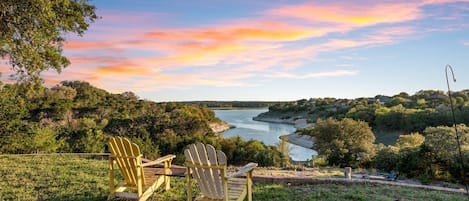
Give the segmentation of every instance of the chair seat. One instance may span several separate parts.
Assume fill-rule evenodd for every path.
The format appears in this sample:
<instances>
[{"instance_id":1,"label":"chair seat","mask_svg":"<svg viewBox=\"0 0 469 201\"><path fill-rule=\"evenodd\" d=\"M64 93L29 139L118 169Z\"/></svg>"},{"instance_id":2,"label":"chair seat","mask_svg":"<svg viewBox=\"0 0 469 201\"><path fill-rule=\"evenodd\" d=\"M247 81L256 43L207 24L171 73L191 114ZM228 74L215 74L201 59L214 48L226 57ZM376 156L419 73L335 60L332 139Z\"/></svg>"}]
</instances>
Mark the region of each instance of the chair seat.
<instances>
[{"instance_id":1,"label":"chair seat","mask_svg":"<svg viewBox=\"0 0 469 201\"><path fill-rule=\"evenodd\" d=\"M157 181L160 177L162 177L164 172L164 168L143 168L145 179L144 189L145 188L147 188Z\"/></svg>"},{"instance_id":2,"label":"chair seat","mask_svg":"<svg viewBox=\"0 0 469 201\"><path fill-rule=\"evenodd\" d=\"M229 194L228 196L230 201L235 201L239 199L244 194L246 194L246 185L247 181L246 178L230 178L228 181L228 188ZM215 199L206 197L202 195L200 195L194 200L201 201L220 201L224 199Z\"/></svg>"},{"instance_id":3,"label":"chair seat","mask_svg":"<svg viewBox=\"0 0 469 201\"><path fill-rule=\"evenodd\" d=\"M174 165L170 168L169 169L168 171L165 175L164 169L163 167L159 168L147 167L143 168L144 174L146 179L145 186L146 187L150 186L162 176L166 175L167 176L172 176L183 177L185 176L186 168L181 166Z\"/></svg>"}]
</instances>

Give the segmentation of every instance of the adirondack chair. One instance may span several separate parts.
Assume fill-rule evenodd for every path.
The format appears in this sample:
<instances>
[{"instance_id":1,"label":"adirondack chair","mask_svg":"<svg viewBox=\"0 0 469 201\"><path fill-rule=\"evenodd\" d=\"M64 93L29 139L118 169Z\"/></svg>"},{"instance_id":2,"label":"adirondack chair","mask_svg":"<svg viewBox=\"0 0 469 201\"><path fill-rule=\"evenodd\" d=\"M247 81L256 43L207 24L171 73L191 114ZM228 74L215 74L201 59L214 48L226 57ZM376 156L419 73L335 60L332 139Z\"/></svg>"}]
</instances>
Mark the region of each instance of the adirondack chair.
<instances>
[{"instance_id":1,"label":"adirondack chair","mask_svg":"<svg viewBox=\"0 0 469 201\"><path fill-rule=\"evenodd\" d=\"M212 201L216 200L231 201L239 201L243 200L247 197L248 201L252 201L252 171L258 165L255 163L250 163L243 167L235 173L227 174L227 164L226 155L221 151L216 151L212 145L199 143L195 144L191 144L184 152L186 159L187 174L186 175L187 187L188 201L192 201L192 196L191 175L196 181L200 189L200 194L195 200L208 200ZM235 177L246 174L246 178L237 178Z\"/></svg>"},{"instance_id":2,"label":"adirondack chair","mask_svg":"<svg viewBox=\"0 0 469 201\"><path fill-rule=\"evenodd\" d=\"M110 175L110 193L108 197L108 200L118 197L143 201L149 198L155 190L159 188L163 184L165 184L165 190L170 189L170 180L168 174L170 174L171 162L176 156L174 155L169 155L156 159L158 160L151 161L143 158L139 148L135 143L131 143L127 138L118 137L114 137L109 141L109 145L111 152L109 159ZM124 178L124 182L117 185L114 184L114 164L118 164L117 165ZM124 192L123 191L135 189L137 193ZM155 168L150 166L160 165L164 168Z\"/></svg>"}]
</instances>

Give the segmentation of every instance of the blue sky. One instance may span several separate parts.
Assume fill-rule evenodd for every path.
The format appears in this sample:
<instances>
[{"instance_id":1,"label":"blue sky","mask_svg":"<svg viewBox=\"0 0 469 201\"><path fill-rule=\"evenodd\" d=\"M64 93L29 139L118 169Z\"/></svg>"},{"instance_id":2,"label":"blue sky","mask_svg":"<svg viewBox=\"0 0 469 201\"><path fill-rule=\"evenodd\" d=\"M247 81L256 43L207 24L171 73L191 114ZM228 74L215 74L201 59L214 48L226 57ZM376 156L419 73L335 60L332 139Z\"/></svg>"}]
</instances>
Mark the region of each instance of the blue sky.
<instances>
[{"instance_id":1,"label":"blue sky","mask_svg":"<svg viewBox=\"0 0 469 201\"><path fill-rule=\"evenodd\" d=\"M102 18L91 25L83 37L69 36L63 50L72 62L60 75L53 71L43 73L45 83L52 86L63 80L83 80L114 93L132 91L142 98L157 101L219 100L295 100L305 98L331 97L342 98L371 97L378 94L394 95L400 92L414 93L421 89L446 90L444 68L447 63L453 66L457 80L451 87L455 90L469 89L469 1L436 0L406 1L228 1L205 0L197 1L145 1L141 0L91 1L97 8L97 12ZM6 70L6 64L0 64L0 69Z\"/></svg>"}]
</instances>

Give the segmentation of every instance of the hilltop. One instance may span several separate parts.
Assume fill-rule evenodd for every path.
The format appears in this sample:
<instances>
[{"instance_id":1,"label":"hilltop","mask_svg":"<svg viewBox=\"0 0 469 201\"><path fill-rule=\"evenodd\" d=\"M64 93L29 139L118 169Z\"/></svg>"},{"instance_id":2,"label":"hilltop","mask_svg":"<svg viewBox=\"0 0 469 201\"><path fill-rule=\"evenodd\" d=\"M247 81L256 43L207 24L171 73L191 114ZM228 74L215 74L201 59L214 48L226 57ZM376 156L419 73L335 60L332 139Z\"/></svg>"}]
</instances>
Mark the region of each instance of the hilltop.
<instances>
[{"instance_id":1,"label":"hilltop","mask_svg":"<svg viewBox=\"0 0 469 201\"><path fill-rule=\"evenodd\" d=\"M430 90L422 90L412 95L403 92L392 96L377 95L374 97L350 99L322 98L313 98L287 102L278 103L270 106L268 112L263 113L254 118L255 120L279 123L293 124L300 128L311 126L318 118L334 118L339 119L346 118L350 118L367 122L372 128L376 135L393 135L397 139L398 135L392 134L388 134L397 132L403 134L414 132L422 132L426 127L433 126L450 126L453 124L451 114L451 108L449 102L449 97L444 91ZM469 90L461 90L463 91L452 92L452 96L454 104L457 123L462 123L469 124ZM393 141L386 141L388 145Z\"/></svg>"}]
</instances>

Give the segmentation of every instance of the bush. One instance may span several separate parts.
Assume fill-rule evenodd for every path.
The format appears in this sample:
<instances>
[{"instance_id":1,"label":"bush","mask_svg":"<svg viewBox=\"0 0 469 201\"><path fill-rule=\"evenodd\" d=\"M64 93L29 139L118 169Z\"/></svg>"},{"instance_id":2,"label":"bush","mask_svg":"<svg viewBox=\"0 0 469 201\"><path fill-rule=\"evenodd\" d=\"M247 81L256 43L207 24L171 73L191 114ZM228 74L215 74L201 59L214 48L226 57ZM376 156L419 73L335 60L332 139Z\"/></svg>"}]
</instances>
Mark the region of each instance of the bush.
<instances>
[{"instance_id":1,"label":"bush","mask_svg":"<svg viewBox=\"0 0 469 201\"><path fill-rule=\"evenodd\" d=\"M388 146L380 148L377 152L373 160L373 166L380 170L382 170L388 172L392 170L396 170L397 169L397 165L399 161L399 148L398 148L394 146Z\"/></svg>"}]
</instances>

